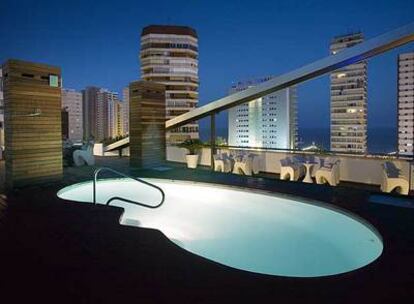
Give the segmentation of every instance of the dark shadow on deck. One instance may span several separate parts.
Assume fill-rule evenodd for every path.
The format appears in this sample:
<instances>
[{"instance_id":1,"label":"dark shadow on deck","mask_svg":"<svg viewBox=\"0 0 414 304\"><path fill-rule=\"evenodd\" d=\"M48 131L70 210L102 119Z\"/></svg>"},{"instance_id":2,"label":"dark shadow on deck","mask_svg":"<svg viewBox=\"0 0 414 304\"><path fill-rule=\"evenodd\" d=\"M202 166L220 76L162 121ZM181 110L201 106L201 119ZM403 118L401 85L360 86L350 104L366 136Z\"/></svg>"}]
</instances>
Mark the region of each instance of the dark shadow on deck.
<instances>
[{"instance_id":1,"label":"dark shadow on deck","mask_svg":"<svg viewBox=\"0 0 414 304\"><path fill-rule=\"evenodd\" d=\"M252 178L212 172L205 170L189 170L179 166L169 171L140 170L129 172L143 176L212 182L276 192L291 193L331 203L355 213L372 223L385 239L383 256L366 267L346 274L331 277L308 279L276 277L254 274L225 267L185 251L166 238L160 231L123 226L118 221L123 209L62 201L56 197L57 190L67 184L83 180L90 180L93 168L66 169L63 183L26 188L7 194L7 207L0 222L0 279L0 295L3 303L13 303L25 301L44 303L153 303L265 303L400 303L410 301L414 295L413 281L414 275L414 209L399 208L367 202L369 191L339 187L331 187L279 181L267 178ZM115 159L114 168L128 172L122 159ZM104 164L98 159L98 166Z\"/></svg>"}]
</instances>

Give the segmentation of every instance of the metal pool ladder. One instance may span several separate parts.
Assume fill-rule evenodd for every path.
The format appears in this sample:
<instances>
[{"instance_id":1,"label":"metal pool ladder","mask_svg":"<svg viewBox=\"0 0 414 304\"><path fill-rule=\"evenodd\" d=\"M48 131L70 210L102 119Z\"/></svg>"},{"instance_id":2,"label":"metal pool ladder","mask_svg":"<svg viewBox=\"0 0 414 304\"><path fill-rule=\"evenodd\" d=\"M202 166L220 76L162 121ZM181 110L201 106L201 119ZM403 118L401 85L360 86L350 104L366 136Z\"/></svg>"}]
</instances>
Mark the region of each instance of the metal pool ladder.
<instances>
[{"instance_id":1,"label":"metal pool ladder","mask_svg":"<svg viewBox=\"0 0 414 304\"><path fill-rule=\"evenodd\" d=\"M108 167L102 167L100 168L99 168L94 171L93 186L93 204L96 205L96 185L98 177L98 174L102 171L108 171L116 174L123 177L132 179L138 182L146 185L156 189L160 191L162 197L160 202L158 204L154 205L150 205L120 197L116 196L112 197L107 201L105 205L109 205L112 201L117 200L137 205L148 208L154 209L160 207L164 202L165 198L165 194L163 190L159 187L153 184L143 180L123 173L115 170Z\"/></svg>"}]
</instances>

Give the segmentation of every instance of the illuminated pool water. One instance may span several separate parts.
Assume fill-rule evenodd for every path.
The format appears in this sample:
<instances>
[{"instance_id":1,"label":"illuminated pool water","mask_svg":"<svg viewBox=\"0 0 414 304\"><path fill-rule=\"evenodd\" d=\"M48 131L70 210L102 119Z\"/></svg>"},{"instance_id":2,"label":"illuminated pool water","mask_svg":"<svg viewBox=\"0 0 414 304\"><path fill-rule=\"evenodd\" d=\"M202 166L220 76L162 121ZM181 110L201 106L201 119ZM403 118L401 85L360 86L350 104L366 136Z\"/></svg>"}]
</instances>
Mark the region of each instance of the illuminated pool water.
<instances>
[{"instance_id":1,"label":"illuminated pool water","mask_svg":"<svg viewBox=\"0 0 414 304\"><path fill-rule=\"evenodd\" d=\"M112 202L112 205L124 207L125 211L121 219L121 224L158 229L179 246L191 252L222 264L239 269L264 274L297 277L311 277L324 276L342 273L357 269L370 263L381 255L383 246L380 236L370 225L353 216L319 203L310 203L300 198L255 192L251 190L180 181L145 179L162 188L165 193L165 202L159 209L150 209L117 201ZM110 197L117 196L146 203L156 204L160 199L160 194L154 189L128 179L112 179L97 182L97 203L105 203ZM92 182L71 185L58 192L60 198L81 202L92 202Z\"/></svg>"}]
</instances>

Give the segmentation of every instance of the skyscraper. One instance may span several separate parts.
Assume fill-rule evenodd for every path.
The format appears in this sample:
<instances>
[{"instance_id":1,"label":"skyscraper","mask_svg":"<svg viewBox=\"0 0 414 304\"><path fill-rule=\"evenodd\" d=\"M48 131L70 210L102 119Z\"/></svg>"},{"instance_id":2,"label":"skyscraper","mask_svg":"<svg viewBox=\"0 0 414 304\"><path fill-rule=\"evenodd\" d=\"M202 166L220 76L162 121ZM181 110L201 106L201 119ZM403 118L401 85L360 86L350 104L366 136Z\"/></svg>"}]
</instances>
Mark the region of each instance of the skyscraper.
<instances>
[{"instance_id":1,"label":"skyscraper","mask_svg":"<svg viewBox=\"0 0 414 304\"><path fill-rule=\"evenodd\" d=\"M129 105L130 107L129 98L129 87L125 87L123 90L123 95L122 114L122 122L123 134L125 135L129 134Z\"/></svg>"},{"instance_id":2,"label":"skyscraper","mask_svg":"<svg viewBox=\"0 0 414 304\"><path fill-rule=\"evenodd\" d=\"M398 58L398 151L402 154L406 154L413 155L414 135L414 52L409 52L411 53L400 54Z\"/></svg>"},{"instance_id":3,"label":"skyscraper","mask_svg":"<svg viewBox=\"0 0 414 304\"><path fill-rule=\"evenodd\" d=\"M140 52L141 72L141 76L143 80L161 83L166 85L166 118L167 120L187 112L196 107L198 102L198 38L195 30L189 27L183 26L173 26L151 25L144 28L141 35L141 48ZM181 142L187 138L199 138L198 122L192 122L192 123L166 133L168 142L173 143Z\"/></svg>"},{"instance_id":4,"label":"skyscraper","mask_svg":"<svg viewBox=\"0 0 414 304\"><path fill-rule=\"evenodd\" d=\"M252 101L229 109L228 129L229 133L228 141L230 146L261 147L269 148L292 149L296 148L297 142L297 134L296 87L291 87ZM240 82L230 88L230 94L242 91L248 88L270 79L270 77L250 81Z\"/></svg>"},{"instance_id":5,"label":"skyscraper","mask_svg":"<svg viewBox=\"0 0 414 304\"><path fill-rule=\"evenodd\" d=\"M96 127L96 118L97 98L97 94L100 88L92 86L89 86L82 90L82 95L83 105L82 109L83 119L83 131L85 139L89 139L91 136L96 137L97 132Z\"/></svg>"},{"instance_id":6,"label":"skyscraper","mask_svg":"<svg viewBox=\"0 0 414 304\"><path fill-rule=\"evenodd\" d=\"M82 103L82 93L76 91L72 89L62 89L62 108L68 112L68 135L69 139L73 142L82 142L83 136L83 126Z\"/></svg>"},{"instance_id":7,"label":"skyscraper","mask_svg":"<svg viewBox=\"0 0 414 304\"><path fill-rule=\"evenodd\" d=\"M116 126L116 115L115 111L116 109L116 105L119 101L117 92L113 92L106 89L100 89L97 93L96 123L96 139L99 140L105 139L113 137Z\"/></svg>"},{"instance_id":8,"label":"skyscraper","mask_svg":"<svg viewBox=\"0 0 414 304\"><path fill-rule=\"evenodd\" d=\"M116 122L115 119L115 104L119 101L117 92L113 92L106 89L95 87L88 87L82 91L83 97L83 116L84 134L85 138L89 138L92 134L96 141L100 141L108 138L113 137Z\"/></svg>"},{"instance_id":9,"label":"skyscraper","mask_svg":"<svg viewBox=\"0 0 414 304\"><path fill-rule=\"evenodd\" d=\"M330 87L331 95L331 101L330 105L331 119L330 129L331 150L339 152L352 152L363 153L367 152L367 63L363 60L362 62L347 66L334 71L330 76L331 83ZM346 48L351 47L359 43L363 42L363 33L355 33L336 37L332 41L330 47L330 53L334 55Z\"/></svg>"},{"instance_id":10,"label":"skyscraper","mask_svg":"<svg viewBox=\"0 0 414 304\"><path fill-rule=\"evenodd\" d=\"M112 135L110 135L114 138L121 136L124 136L128 134L128 130L126 128L125 118L126 120L127 103L124 101L118 100L113 103L114 107L113 112L113 118Z\"/></svg>"}]
</instances>

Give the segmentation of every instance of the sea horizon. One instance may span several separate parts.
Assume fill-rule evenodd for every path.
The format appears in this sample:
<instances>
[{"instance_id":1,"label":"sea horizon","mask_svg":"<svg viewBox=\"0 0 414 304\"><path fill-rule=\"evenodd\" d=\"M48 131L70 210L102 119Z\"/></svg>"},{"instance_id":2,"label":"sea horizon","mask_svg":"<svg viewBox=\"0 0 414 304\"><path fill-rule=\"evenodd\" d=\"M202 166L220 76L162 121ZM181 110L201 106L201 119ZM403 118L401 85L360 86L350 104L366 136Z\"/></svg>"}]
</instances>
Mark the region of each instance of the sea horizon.
<instances>
[{"instance_id":1,"label":"sea horizon","mask_svg":"<svg viewBox=\"0 0 414 304\"><path fill-rule=\"evenodd\" d=\"M389 153L397 151L397 128L389 127L372 127L368 129L368 149L369 153ZM329 150L330 146L330 128L299 128L298 133L298 148L300 149L314 143L326 150ZM203 141L209 141L210 137L208 128L200 128L200 139ZM224 138L228 140L228 128L216 128L216 136Z\"/></svg>"}]
</instances>

